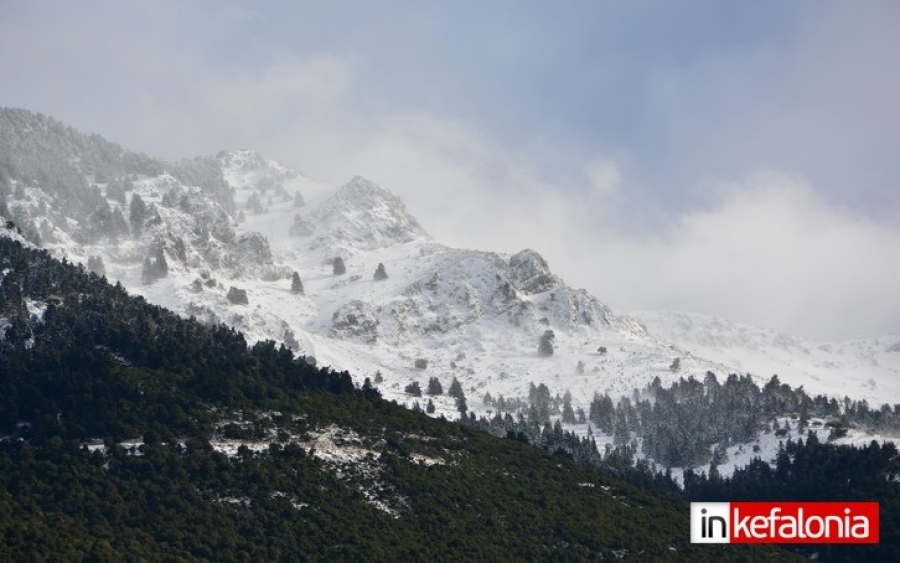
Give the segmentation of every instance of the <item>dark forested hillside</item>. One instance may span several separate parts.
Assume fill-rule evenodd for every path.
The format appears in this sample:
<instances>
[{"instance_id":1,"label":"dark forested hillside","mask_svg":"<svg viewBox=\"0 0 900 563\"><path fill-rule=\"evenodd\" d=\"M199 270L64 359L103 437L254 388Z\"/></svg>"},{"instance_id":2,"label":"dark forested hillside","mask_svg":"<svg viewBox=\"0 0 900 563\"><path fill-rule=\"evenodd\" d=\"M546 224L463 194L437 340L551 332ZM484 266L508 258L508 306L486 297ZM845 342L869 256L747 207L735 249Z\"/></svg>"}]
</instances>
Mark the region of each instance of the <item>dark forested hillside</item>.
<instances>
[{"instance_id":1,"label":"dark forested hillside","mask_svg":"<svg viewBox=\"0 0 900 563\"><path fill-rule=\"evenodd\" d=\"M432 419L382 400L372 387L354 388L349 374L315 368L312 361L266 341L249 347L241 335L223 326L207 327L146 303L91 273L0 236L0 538L0 560L424 560L593 560L620 557L636 559L782 559L786 553L770 549L696 548L689 544L687 503L674 496L658 497L534 448L454 423Z\"/></svg>"}]
</instances>

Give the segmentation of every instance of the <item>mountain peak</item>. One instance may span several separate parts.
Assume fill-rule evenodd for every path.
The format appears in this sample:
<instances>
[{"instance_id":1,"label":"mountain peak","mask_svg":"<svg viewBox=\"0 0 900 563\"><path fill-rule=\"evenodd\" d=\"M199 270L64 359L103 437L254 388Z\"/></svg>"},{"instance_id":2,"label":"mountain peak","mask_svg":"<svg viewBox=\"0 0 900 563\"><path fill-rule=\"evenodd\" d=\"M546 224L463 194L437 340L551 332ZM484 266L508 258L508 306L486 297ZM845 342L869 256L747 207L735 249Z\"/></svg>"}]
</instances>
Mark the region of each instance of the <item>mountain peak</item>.
<instances>
[{"instance_id":1,"label":"mountain peak","mask_svg":"<svg viewBox=\"0 0 900 563\"><path fill-rule=\"evenodd\" d=\"M352 248L363 250L387 247L417 240L430 240L430 236L407 210L399 196L371 181L360 176L356 176L325 201L315 213L316 219L322 229L322 234L313 241L312 248L329 248L335 251Z\"/></svg>"}]
</instances>

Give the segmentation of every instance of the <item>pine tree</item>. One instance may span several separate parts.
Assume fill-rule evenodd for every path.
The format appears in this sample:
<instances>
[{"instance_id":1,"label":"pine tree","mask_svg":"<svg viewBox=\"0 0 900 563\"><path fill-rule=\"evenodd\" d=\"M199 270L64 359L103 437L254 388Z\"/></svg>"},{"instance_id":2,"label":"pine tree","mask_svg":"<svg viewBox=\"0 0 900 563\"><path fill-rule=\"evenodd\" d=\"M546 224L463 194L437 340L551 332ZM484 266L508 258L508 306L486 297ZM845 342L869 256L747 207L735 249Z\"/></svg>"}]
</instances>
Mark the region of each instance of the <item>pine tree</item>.
<instances>
[{"instance_id":1,"label":"pine tree","mask_svg":"<svg viewBox=\"0 0 900 563\"><path fill-rule=\"evenodd\" d=\"M457 398L464 395L462 387L458 380L454 377L448 390L447 394L452 397Z\"/></svg>"},{"instance_id":2,"label":"pine tree","mask_svg":"<svg viewBox=\"0 0 900 563\"><path fill-rule=\"evenodd\" d=\"M148 212L146 204L143 201L139 194L134 194L130 203L129 218L133 233L137 236L142 233L144 223L148 216Z\"/></svg>"},{"instance_id":3,"label":"pine tree","mask_svg":"<svg viewBox=\"0 0 900 563\"><path fill-rule=\"evenodd\" d=\"M553 355L554 351L554 343L555 335L553 331L548 329L544 332L539 341L538 352L539 356L544 357L549 357Z\"/></svg>"},{"instance_id":4,"label":"pine tree","mask_svg":"<svg viewBox=\"0 0 900 563\"><path fill-rule=\"evenodd\" d=\"M245 305L249 303L248 296L246 290L231 286L226 296L229 301L234 304L238 304Z\"/></svg>"},{"instance_id":5,"label":"pine tree","mask_svg":"<svg viewBox=\"0 0 900 563\"><path fill-rule=\"evenodd\" d=\"M342 258L337 256L333 261L333 275L343 275L346 271L346 267Z\"/></svg>"},{"instance_id":6,"label":"pine tree","mask_svg":"<svg viewBox=\"0 0 900 563\"><path fill-rule=\"evenodd\" d=\"M575 413L571 405L569 400L566 400L563 406L561 418L562 418L562 422L569 424L575 424L576 422Z\"/></svg>"},{"instance_id":7,"label":"pine tree","mask_svg":"<svg viewBox=\"0 0 900 563\"><path fill-rule=\"evenodd\" d=\"M422 393L419 383L415 381L409 384L405 387L404 392L408 394L417 397L421 397Z\"/></svg>"},{"instance_id":8,"label":"pine tree","mask_svg":"<svg viewBox=\"0 0 900 563\"><path fill-rule=\"evenodd\" d=\"M429 399L426 406L426 413L431 414L432 414L436 411L435 406L432 400L430 399Z\"/></svg>"},{"instance_id":9,"label":"pine tree","mask_svg":"<svg viewBox=\"0 0 900 563\"><path fill-rule=\"evenodd\" d=\"M147 256L144 261L142 275L143 283L147 284L152 283L167 276L168 274L168 266L162 246L157 246L151 255Z\"/></svg>"},{"instance_id":10,"label":"pine tree","mask_svg":"<svg viewBox=\"0 0 900 563\"><path fill-rule=\"evenodd\" d=\"M283 337L284 344L289 348L293 350L298 350L300 346L299 342L298 342L294 333L290 328L286 328Z\"/></svg>"},{"instance_id":11,"label":"pine tree","mask_svg":"<svg viewBox=\"0 0 900 563\"><path fill-rule=\"evenodd\" d=\"M295 271L292 276L291 289L292 293L300 295L304 295L304 290L303 285L298 273Z\"/></svg>"},{"instance_id":12,"label":"pine tree","mask_svg":"<svg viewBox=\"0 0 900 563\"><path fill-rule=\"evenodd\" d=\"M459 413L464 416L468 410L465 395L461 395L456 398L456 408Z\"/></svg>"},{"instance_id":13,"label":"pine tree","mask_svg":"<svg viewBox=\"0 0 900 563\"><path fill-rule=\"evenodd\" d=\"M427 395L443 395L443 390L442 385L437 377L431 377L429 380L426 391Z\"/></svg>"},{"instance_id":14,"label":"pine tree","mask_svg":"<svg viewBox=\"0 0 900 563\"><path fill-rule=\"evenodd\" d=\"M379 281L387 279L388 275L387 274L383 263L379 263L374 274L374 280Z\"/></svg>"}]
</instances>

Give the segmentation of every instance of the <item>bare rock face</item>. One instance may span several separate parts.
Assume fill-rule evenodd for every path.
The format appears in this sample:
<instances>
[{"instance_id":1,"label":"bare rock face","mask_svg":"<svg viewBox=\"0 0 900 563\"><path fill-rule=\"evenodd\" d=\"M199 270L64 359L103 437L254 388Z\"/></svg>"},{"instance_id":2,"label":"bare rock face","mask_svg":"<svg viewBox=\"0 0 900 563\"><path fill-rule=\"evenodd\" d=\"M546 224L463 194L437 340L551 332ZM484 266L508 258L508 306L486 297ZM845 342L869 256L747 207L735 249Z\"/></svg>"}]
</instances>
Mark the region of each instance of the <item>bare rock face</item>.
<instances>
[{"instance_id":1,"label":"bare rock face","mask_svg":"<svg viewBox=\"0 0 900 563\"><path fill-rule=\"evenodd\" d=\"M353 300L340 308L333 314L331 326L329 330L329 336L366 343L373 343L377 341L379 323L376 314L371 305L358 300Z\"/></svg>"},{"instance_id":2,"label":"bare rock face","mask_svg":"<svg viewBox=\"0 0 900 563\"><path fill-rule=\"evenodd\" d=\"M519 291L527 295L532 295L546 291L559 284L558 278L551 274L546 260L534 250L526 249L510 257L508 264L508 277L513 286Z\"/></svg>"}]
</instances>

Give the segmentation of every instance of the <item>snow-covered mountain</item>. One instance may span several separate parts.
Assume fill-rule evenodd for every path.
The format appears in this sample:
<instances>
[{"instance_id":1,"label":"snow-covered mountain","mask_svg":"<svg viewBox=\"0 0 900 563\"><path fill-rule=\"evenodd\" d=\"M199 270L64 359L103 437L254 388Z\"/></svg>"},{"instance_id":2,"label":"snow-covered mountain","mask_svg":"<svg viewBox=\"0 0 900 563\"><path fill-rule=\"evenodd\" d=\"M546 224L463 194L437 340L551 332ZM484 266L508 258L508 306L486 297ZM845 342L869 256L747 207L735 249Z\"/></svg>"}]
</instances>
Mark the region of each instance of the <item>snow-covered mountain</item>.
<instances>
[{"instance_id":1,"label":"snow-covered mountain","mask_svg":"<svg viewBox=\"0 0 900 563\"><path fill-rule=\"evenodd\" d=\"M841 342L815 342L756 327L738 324L725 320L694 313L667 311L652 311L631 313L653 334L697 355L721 363L740 373L779 374L782 380L796 385L803 384L808 391L839 397L847 396L860 400L864 399L873 405L896 402L900 397L900 335L886 335L881 337Z\"/></svg>"},{"instance_id":2,"label":"snow-covered mountain","mask_svg":"<svg viewBox=\"0 0 900 563\"><path fill-rule=\"evenodd\" d=\"M403 392L408 383L438 377L446 388L454 377L460 381L476 414L492 409L481 401L484 395L527 398L530 384L545 383L555 395L570 391L573 406L586 408L595 392L623 396L659 377L664 384L682 377L750 371L760 384L777 372L781 381L817 393L894 403L900 395L900 345L897 338L828 345L812 343L693 315L667 313L617 314L591 294L568 286L535 250L527 249L511 255L449 248L432 239L394 193L359 176L338 188L314 181L250 150L226 151L214 156L172 164L131 153L96 136L83 136L46 117L19 110L1 110L0 147L5 160L0 169L1 214L21 228L24 235L68 260L91 265L153 302L209 322L225 322L245 332L251 340L267 338L286 343L298 353L361 377L380 375L382 393L410 405L414 399ZM554 354L538 355L538 342L552 331ZM454 413L452 398L436 396L437 413ZM291 291L295 272L302 282L303 292ZM340 257L347 271L337 275L332 264ZM374 279L379 264L383 266L387 279ZM36 146L45 152L43 161L32 158Z\"/></svg>"}]
</instances>

